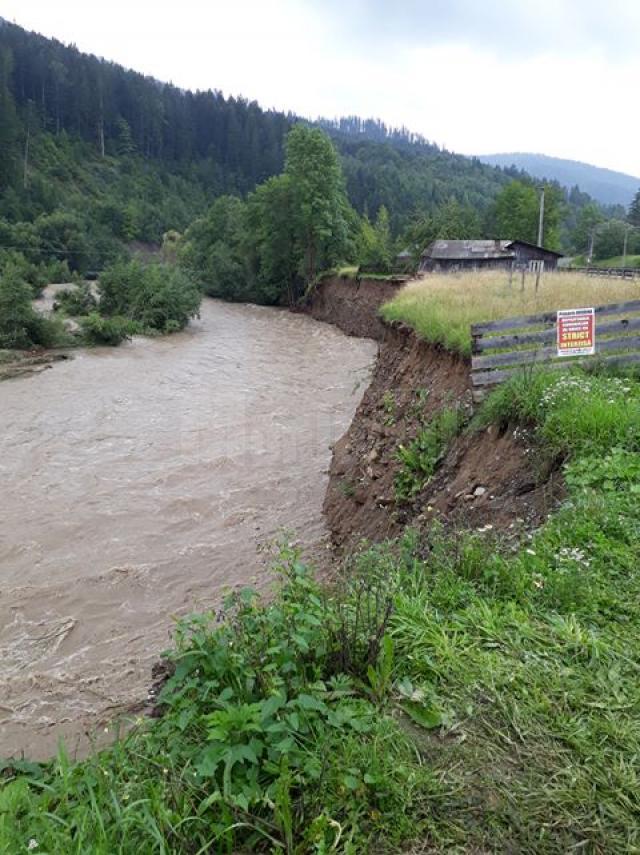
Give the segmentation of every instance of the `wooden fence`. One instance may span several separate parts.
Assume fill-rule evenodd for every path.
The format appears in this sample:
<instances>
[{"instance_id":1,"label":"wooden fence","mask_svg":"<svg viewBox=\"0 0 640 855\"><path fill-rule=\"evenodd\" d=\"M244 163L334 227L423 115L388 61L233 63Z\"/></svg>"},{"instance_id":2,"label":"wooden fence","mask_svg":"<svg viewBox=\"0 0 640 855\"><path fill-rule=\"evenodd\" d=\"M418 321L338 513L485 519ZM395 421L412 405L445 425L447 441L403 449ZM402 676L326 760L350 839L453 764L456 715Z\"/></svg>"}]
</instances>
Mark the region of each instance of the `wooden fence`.
<instances>
[{"instance_id":1,"label":"wooden fence","mask_svg":"<svg viewBox=\"0 0 640 855\"><path fill-rule=\"evenodd\" d=\"M570 273L581 272L594 277L602 277L624 279L631 279L640 278L640 268L618 267L620 268L577 267L568 267L566 268L558 268L558 272L568 272Z\"/></svg>"},{"instance_id":2,"label":"wooden fence","mask_svg":"<svg viewBox=\"0 0 640 855\"><path fill-rule=\"evenodd\" d=\"M595 307L595 356L557 356L557 312L504 319L486 323L476 324L471 327L472 345L472 381L475 398L480 399L487 388L502 382L524 367L543 364L548 368L565 369L573 365L596 359L609 363L640 363L640 300Z\"/></svg>"}]
</instances>

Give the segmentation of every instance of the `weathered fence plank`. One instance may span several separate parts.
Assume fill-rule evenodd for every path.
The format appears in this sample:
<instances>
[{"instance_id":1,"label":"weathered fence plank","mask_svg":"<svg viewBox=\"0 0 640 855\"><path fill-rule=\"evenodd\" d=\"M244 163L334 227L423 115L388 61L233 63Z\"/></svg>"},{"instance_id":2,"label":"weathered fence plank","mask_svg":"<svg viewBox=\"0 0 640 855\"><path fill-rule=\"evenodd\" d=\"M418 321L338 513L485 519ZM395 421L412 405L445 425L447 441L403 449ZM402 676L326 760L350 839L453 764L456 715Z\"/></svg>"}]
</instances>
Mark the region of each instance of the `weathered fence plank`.
<instances>
[{"instance_id":1,"label":"weathered fence plank","mask_svg":"<svg viewBox=\"0 0 640 855\"><path fill-rule=\"evenodd\" d=\"M557 358L565 361L572 358L558 355L556 347L543 347L535 349L519 350L484 356L472 356L472 369L487 369L493 367L518 364L522 365L550 361ZM635 350L640 349L640 336L625 336L602 340L596 339L596 353L620 350Z\"/></svg>"},{"instance_id":2,"label":"weathered fence plank","mask_svg":"<svg viewBox=\"0 0 640 855\"><path fill-rule=\"evenodd\" d=\"M557 314L555 311L541 314L524 316L471 325L471 336L483 335L489 332L521 329L531 326L540 326L544 324L551 324L555 325ZM640 300L599 306L595 307L596 316L607 316L627 313L640 312Z\"/></svg>"},{"instance_id":3,"label":"weathered fence plank","mask_svg":"<svg viewBox=\"0 0 640 855\"><path fill-rule=\"evenodd\" d=\"M477 395L481 395L482 389L502 382L524 368L544 365L545 369L559 370L582 364L597 358L606 363L634 364L640 361L640 300L594 307L596 322L595 356L559 356L556 344L556 331L557 312L550 312L473 325L471 331L473 341L472 370L472 382ZM529 332L526 327L544 327Z\"/></svg>"},{"instance_id":4,"label":"weathered fence plank","mask_svg":"<svg viewBox=\"0 0 640 855\"><path fill-rule=\"evenodd\" d=\"M640 277L640 268L609 268L587 267L575 267L571 268L561 268L558 272L576 273L581 272L594 277L613 278L634 279Z\"/></svg>"},{"instance_id":5,"label":"weathered fence plank","mask_svg":"<svg viewBox=\"0 0 640 855\"><path fill-rule=\"evenodd\" d=\"M474 352L479 353L531 344L548 344L554 342L556 338L555 321L552 327L538 332L528 333L518 333L507 335L484 337L477 337L474 341L475 346ZM640 318L631 318L625 317L618 320L597 324L597 336L602 336L634 331L640 331Z\"/></svg>"},{"instance_id":6,"label":"weathered fence plank","mask_svg":"<svg viewBox=\"0 0 640 855\"><path fill-rule=\"evenodd\" d=\"M493 371L479 371L472 374L472 385L477 388L498 385L528 367L534 368L534 363L528 366L524 365L514 366L506 369ZM640 353L632 353L622 355L618 354L602 358L600 361L608 365L623 365L640 363ZM545 364L545 370L565 370L570 367L592 361L594 357L563 359L565 360Z\"/></svg>"}]
</instances>

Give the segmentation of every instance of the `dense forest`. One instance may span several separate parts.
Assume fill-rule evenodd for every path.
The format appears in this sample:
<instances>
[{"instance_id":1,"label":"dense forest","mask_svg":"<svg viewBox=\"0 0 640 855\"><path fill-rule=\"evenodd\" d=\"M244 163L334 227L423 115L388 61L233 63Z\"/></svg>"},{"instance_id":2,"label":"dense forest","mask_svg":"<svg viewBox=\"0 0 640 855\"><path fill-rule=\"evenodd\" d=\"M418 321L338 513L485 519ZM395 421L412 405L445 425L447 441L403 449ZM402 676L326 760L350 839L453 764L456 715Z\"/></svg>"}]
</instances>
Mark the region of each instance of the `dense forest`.
<instances>
[{"instance_id":1,"label":"dense forest","mask_svg":"<svg viewBox=\"0 0 640 855\"><path fill-rule=\"evenodd\" d=\"M256 227L256 210L277 199L283 204L282 183L268 184L286 171L286 139L293 126L307 123L293 115L263 110L254 102L222 95L221 91L187 92L0 20L0 273L10 260L35 287L73 270L83 274L122 260L136 243L160 245L165 235L183 234L195 221L201 222L217 199L245 200L261 188L241 229L252 231ZM399 250L407 248L415 254L432 238L513 237L535 240L538 185L522 171L492 167L442 149L404 128L391 128L379 121L349 117L315 123L332 141L338 156L347 207L346 240L340 239L344 262L359 262L372 270L387 270ZM545 242L566 251L587 253L593 244L595 258L620 254L626 233L628 253L640 252L637 230L627 235L620 211L606 211L577 188L568 191L553 183L547 185L547 224ZM245 239L232 247L227 259L247 250ZM291 277L285 271L278 290L287 290ZM243 268L255 266L255 257L244 257ZM228 214L234 203L220 203Z\"/></svg>"}]
</instances>

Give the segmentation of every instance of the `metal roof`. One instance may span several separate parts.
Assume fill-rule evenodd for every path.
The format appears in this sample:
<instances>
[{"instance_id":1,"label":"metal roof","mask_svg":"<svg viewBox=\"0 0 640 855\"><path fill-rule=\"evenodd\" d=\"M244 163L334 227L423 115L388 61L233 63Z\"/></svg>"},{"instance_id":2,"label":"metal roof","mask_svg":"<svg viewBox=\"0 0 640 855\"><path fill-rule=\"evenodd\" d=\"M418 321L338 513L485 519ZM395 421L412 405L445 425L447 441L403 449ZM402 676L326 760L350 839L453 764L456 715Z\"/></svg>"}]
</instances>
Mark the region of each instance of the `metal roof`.
<instances>
[{"instance_id":1,"label":"metal roof","mask_svg":"<svg viewBox=\"0 0 640 855\"><path fill-rule=\"evenodd\" d=\"M516 244L526 246L530 248L539 250L546 253L554 255L560 258L564 257L563 253L526 241L518 239L508 242L509 246L512 246Z\"/></svg>"}]
</instances>

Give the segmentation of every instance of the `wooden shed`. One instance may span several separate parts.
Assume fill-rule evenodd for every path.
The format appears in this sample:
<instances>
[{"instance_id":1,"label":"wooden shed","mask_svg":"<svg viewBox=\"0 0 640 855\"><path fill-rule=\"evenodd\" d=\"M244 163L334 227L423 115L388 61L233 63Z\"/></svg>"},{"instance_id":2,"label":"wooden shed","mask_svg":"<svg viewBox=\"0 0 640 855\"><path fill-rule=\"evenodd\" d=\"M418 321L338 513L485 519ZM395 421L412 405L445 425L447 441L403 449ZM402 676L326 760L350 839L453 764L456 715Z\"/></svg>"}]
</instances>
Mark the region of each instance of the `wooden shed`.
<instances>
[{"instance_id":1,"label":"wooden shed","mask_svg":"<svg viewBox=\"0 0 640 855\"><path fill-rule=\"evenodd\" d=\"M555 270L559 259L563 254L522 241L490 239L486 240L453 240L439 239L431 243L422 254L419 272L441 272L474 269L520 269L529 267L532 262L544 262L545 270Z\"/></svg>"}]
</instances>

